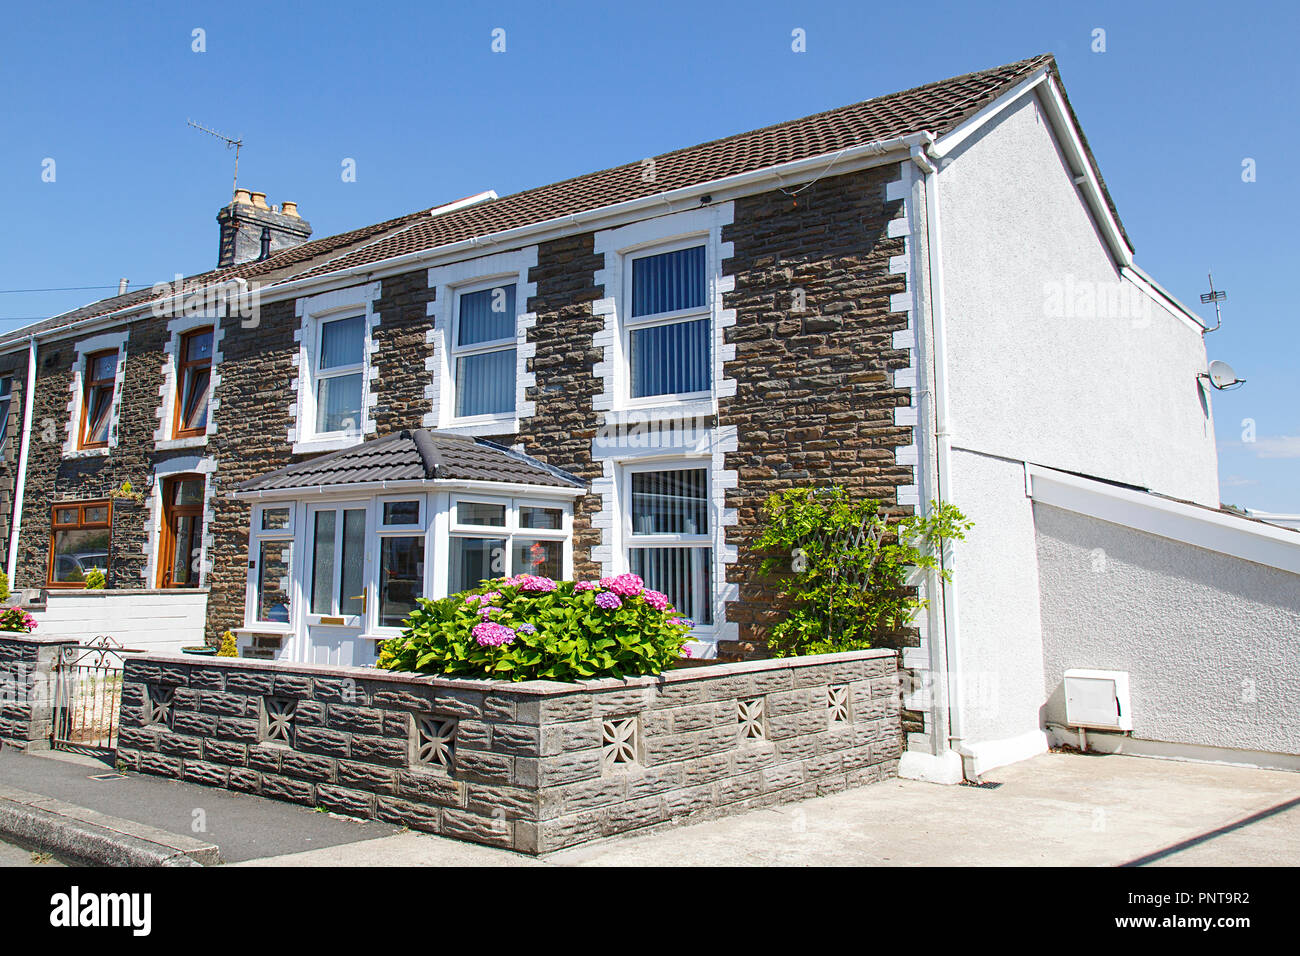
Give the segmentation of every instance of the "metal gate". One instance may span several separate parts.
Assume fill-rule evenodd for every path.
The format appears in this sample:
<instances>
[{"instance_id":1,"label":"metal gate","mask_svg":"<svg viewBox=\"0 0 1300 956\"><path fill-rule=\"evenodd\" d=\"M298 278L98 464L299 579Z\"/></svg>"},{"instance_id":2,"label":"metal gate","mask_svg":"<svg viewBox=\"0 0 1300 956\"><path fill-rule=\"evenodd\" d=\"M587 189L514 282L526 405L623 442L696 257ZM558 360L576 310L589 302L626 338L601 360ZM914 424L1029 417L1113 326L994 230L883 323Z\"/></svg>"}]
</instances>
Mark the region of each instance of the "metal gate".
<instances>
[{"instance_id":1,"label":"metal gate","mask_svg":"<svg viewBox=\"0 0 1300 956\"><path fill-rule=\"evenodd\" d=\"M56 749L101 755L115 751L119 728L124 656L144 652L127 649L109 635L96 636L86 644L64 646L56 670L53 723L51 744Z\"/></svg>"}]
</instances>

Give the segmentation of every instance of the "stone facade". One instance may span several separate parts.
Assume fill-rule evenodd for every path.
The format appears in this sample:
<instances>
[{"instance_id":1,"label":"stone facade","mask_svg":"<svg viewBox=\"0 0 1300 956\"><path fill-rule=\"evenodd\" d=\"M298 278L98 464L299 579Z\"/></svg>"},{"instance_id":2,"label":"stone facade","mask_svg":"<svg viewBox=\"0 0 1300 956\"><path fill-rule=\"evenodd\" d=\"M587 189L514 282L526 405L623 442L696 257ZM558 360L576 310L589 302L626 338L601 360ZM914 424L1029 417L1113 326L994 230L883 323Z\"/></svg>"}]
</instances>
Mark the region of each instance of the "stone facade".
<instances>
[{"instance_id":1,"label":"stone facade","mask_svg":"<svg viewBox=\"0 0 1300 956\"><path fill-rule=\"evenodd\" d=\"M55 668L63 647L76 642L16 634L8 635L0 634L0 742L20 750L49 749L53 727Z\"/></svg>"},{"instance_id":2,"label":"stone facade","mask_svg":"<svg viewBox=\"0 0 1300 956\"><path fill-rule=\"evenodd\" d=\"M125 664L118 757L134 770L266 796L527 853L543 853L624 832L689 821L832 792L894 776L901 748L896 667L893 652L883 650L679 669L663 676L573 683L457 680L356 668L331 668L229 659L129 658Z\"/></svg>"},{"instance_id":3,"label":"stone facade","mask_svg":"<svg viewBox=\"0 0 1300 956\"><path fill-rule=\"evenodd\" d=\"M910 403L910 392L892 385L891 375L910 361L890 337L906 325L906 316L890 312L890 298L906 290L906 276L890 272L890 259L902 254L905 240L889 232L903 202L887 198L886 184L900 175L897 163L819 180L793 198L779 189L735 200L731 223L722 227L724 308L735 314L735 324L723 329L724 379L736 383L735 395L720 394L717 417L690 421L691 426L735 431L735 442L713 464L739 480L725 491L725 508L735 510L736 523L725 528L725 544L740 556L715 578L739 591L724 615L741 639L735 651L742 656L761 653L764 628L778 613L769 584L757 578L756 557L748 552L762 502L771 492L809 481L837 481L899 509L897 489L913 482L911 468L897 464L895 449L912 444L911 427L895 424L894 409ZM191 448L158 447L157 435L171 333L167 317L141 316L128 325L115 443L107 455L69 456L66 452L70 391L77 359L76 339L51 339L40 344L30 459L15 587L40 587L46 582L53 503L108 497L127 480L147 501L115 500L109 588L156 588L148 572L155 535L155 475L182 460L201 458L208 476L211 520L207 530L208 640L242 624L248 563L248 505L230 497L238 483L300 460L290 443L300 321L292 300L263 303L255 328L236 317L219 320L219 363L208 435ZM539 244L528 278L536 289L522 309L537 316L526 335L534 384L525 393L535 413L520 420L517 432L490 437L596 484L607 465L593 459L593 444L605 423L594 402L604 387L594 367L606 358L596 343L605 325L592 304L615 293L600 282L610 255L596 252L595 233L583 232ZM431 358L428 269L382 277L373 330L372 413L378 435L421 425L432 407L427 391ZM602 532L595 519L605 505L595 492L574 502L573 564L580 577L601 573Z\"/></svg>"},{"instance_id":4,"label":"stone facade","mask_svg":"<svg viewBox=\"0 0 1300 956\"><path fill-rule=\"evenodd\" d=\"M780 190L736 200L734 222L723 234L734 246L734 257L723 267L735 277L735 288L725 299L738 318L726 337L737 349L725 372L738 382L735 397L721 399L721 421L736 426L738 449L727 455L727 467L738 470L739 486L728 492L728 505L737 509L738 523L730 532L741 559L728 568L729 580L740 583L740 599L729 608L729 619L739 623L740 642L730 652L743 655L761 650L765 626L781 618L776 596L757 571L761 557L747 547L757 531L763 503L769 494L803 484L837 482L859 496L879 499L888 511L899 513L897 488L913 483L912 469L898 464L894 449L912 444L912 428L895 424L895 407L911 404L910 391L894 386L892 373L910 364L908 351L894 347L893 334L907 327L907 315L891 312L891 296L906 291L906 277L890 273L890 258L904 253L904 238L890 237L888 224L899 216L903 201L887 199L887 184L899 176L897 165L821 180L793 198Z\"/></svg>"}]
</instances>

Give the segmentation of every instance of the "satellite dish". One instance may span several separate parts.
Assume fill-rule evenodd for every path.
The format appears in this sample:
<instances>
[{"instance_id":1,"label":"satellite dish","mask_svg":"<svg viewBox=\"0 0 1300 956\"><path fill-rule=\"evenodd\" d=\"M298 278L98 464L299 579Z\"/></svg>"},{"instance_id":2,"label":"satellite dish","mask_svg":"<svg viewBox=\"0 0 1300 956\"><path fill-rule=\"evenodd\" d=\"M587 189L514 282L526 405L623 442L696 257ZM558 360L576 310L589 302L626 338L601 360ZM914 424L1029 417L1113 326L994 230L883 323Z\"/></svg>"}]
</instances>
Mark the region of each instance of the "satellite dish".
<instances>
[{"instance_id":1,"label":"satellite dish","mask_svg":"<svg viewBox=\"0 0 1300 956\"><path fill-rule=\"evenodd\" d=\"M1235 372L1229 364L1220 360L1216 360L1209 363L1208 377L1214 388L1222 390L1242 383L1246 380L1239 379Z\"/></svg>"}]
</instances>

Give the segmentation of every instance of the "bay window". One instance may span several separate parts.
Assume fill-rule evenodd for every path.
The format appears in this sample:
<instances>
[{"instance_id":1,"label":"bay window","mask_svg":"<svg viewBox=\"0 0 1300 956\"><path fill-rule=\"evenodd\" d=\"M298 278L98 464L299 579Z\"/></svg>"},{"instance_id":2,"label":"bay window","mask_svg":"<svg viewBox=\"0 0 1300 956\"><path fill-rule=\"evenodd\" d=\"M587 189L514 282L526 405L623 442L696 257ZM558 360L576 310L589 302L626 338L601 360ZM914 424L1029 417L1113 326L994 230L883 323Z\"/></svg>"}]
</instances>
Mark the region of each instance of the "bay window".
<instances>
[{"instance_id":1,"label":"bay window","mask_svg":"<svg viewBox=\"0 0 1300 956\"><path fill-rule=\"evenodd\" d=\"M250 542L251 571L253 604L251 622L287 626L291 623L291 580L295 508L289 504L263 507L255 515Z\"/></svg>"},{"instance_id":2,"label":"bay window","mask_svg":"<svg viewBox=\"0 0 1300 956\"><path fill-rule=\"evenodd\" d=\"M341 434L360 435L362 428L362 403L366 341L366 317L362 315L320 321L319 342L315 355L313 382L316 412L314 426L317 437Z\"/></svg>"},{"instance_id":3,"label":"bay window","mask_svg":"<svg viewBox=\"0 0 1300 956\"><path fill-rule=\"evenodd\" d=\"M425 558L424 502L422 498L382 500L378 512L379 569L377 623L379 627L400 628L408 615L416 608L418 600L424 596Z\"/></svg>"},{"instance_id":4,"label":"bay window","mask_svg":"<svg viewBox=\"0 0 1300 956\"><path fill-rule=\"evenodd\" d=\"M465 418L513 414L516 408L516 284L498 283L490 287L457 293L456 317L452 353L452 367L455 386L455 418Z\"/></svg>"},{"instance_id":5,"label":"bay window","mask_svg":"<svg viewBox=\"0 0 1300 956\"><path fill-rule=\"evenodd\" d=\"M687 395L709 391L711 384L711 325L708 295L706 246L699 244L631 259L630 305L624 325L630 399Z\"/></svg>"},{"instance_id":6,"label":"bay window","mask_svg":"<svg viewBox=\"0 0 1300 956\"><path fill-rule=\"evenodd\" d=\"M654 469L638 466L627 470L627 519L628 567L644 580L646 587L663 592L679 612L697 625L713 624L712 591L712 542L708 469L703 467L664 469Z\"/></svg>"},{"instance_id":7,"label":"bay window","mask_svg":"<svg viewBox=\"0 0 1300 956\"><path fill-rule=\"evenodd\" d=\"M565 546L568 539L564 508L560 505L510 499L476 500L458 497L452 504L448 567L448 593L453 594L477 587L482 580L529 573L561 580L566 574Z\"/></svg>"}]
</instances>

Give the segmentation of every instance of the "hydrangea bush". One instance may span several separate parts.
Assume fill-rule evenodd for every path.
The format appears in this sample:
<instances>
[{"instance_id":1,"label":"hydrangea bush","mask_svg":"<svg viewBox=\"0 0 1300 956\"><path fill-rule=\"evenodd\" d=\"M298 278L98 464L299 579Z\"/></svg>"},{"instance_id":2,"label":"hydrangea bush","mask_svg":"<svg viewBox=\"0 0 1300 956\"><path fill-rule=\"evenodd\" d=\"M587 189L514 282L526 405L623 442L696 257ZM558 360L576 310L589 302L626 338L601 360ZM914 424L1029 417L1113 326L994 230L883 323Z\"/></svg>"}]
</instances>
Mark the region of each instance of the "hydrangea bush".
<instances>
[{"instance_id":1,"label":"hydrangea bush","mask_svg":"<svg viewBox=\"0 0 1300 956\"><path fill-rule=\"evenodd\" d=\"M559 582L542 576L522 575L486 582L479 588L440 600L423 599L407 619L403 635L380 644L378 668L519 681L533 679L564 681L657 674L689 654L691 623L676 612L665 594L646 588L641 578L633 573L593 581Z\"/></svg>"},{"instance_id":2,"label":"hydrangea bush","mask_svg":"<svg viewBox=\"0 0 1300 956\"><path fill-rule=\"evenodd\" d=\"M35 629L38 625L35 617L17 605L0 610L0 631L28 633Z\"/></svg>"}]
</instances>

